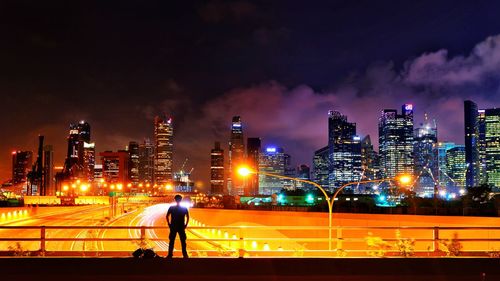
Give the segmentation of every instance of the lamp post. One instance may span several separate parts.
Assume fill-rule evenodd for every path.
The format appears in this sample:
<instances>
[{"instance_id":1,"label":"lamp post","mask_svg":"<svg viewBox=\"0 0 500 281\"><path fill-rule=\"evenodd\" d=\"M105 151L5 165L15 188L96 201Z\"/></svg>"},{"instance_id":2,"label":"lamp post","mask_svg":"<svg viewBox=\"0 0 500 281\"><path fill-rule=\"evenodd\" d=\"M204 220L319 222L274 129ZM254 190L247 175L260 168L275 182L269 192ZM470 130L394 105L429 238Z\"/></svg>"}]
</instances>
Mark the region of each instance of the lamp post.
<instances>
[{"instance_id":1,"label":"lamp post","mask_svg":"<svg viewBox=\"0 0 500 281\"><path fill-rule=\"evenodd\" d=\"M372 183L378 183L392 180L396 179L402 184L406 185L412 182L412 177L408 175L402 175L398 177L392 178L386 178L380 179L359 181L346 183L336 190L336 191L331 198L325 189L320 185L312 181L291 177L280 175L264 172L259 171L259 172L254 171L246 167L241 167L236 170L240 176L246 177L251 174L260 174L277 178L293 180L298 182L302 182L310 184L314 186L320 190L324 196L328 206L329 233L329 237L328 242L330 252L332 249L332 224L333 208L333 204L336 198L341 191L348 186L355 184Z\"/></svg>"}]
</instances>

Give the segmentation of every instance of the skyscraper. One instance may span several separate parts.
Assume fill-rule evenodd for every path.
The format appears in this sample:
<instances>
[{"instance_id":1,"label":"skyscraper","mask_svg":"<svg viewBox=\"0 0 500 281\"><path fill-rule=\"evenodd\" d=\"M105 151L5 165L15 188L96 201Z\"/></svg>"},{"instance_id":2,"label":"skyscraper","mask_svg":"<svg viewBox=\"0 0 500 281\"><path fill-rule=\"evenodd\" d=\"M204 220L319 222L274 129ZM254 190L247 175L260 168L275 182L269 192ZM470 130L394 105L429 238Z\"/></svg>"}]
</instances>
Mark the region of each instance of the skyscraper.
<instances>
[{"instance_id":1,"label":"skyscraper","mask_svg":"<svg viewBox=\"0 0 500 281\"><path fill-rule=\"evenodd\" d=\"M165 120L157 116L154 121L155 150L155 184L160 185L164 185L168 182L172 181L173 177L172 178L173 142L173 130L172 117Z\"/></svg>"},{"instance_id":2,"label":"skyscraper","mask_svg":"<svg viewBox=\"0 0 500 281\"><path fill-rule=\"evenodd\" d=\"M447 174L450 180L447 187L449 188L453 187L459 189L465 188L466 175L466 171L465 150L465 146L458 145L446 151Z\"/></svg>"},{"instance_id":3,"label":"skyscraper","mask_svg":"<svg viewBox=\"0 0 500 281\"><path fill-rule=\"evenodd\" d=\"M145 184L152 184L154 181L154 158L155 160L154 146L149 139L144 139L143 143L139 144L139 168L138 166L139 174L139 181Z\"/></svg>"},{"instance_id":4,"label":"skyscraper","mask_svg":"<svg viewBox=\"0 0 500 281\"><path fill-rule=\"evenodd\" d=\"M139 167L140 163L139 156L139 145L136 141L131 141L128 146L129 158L129 181L136 186L139 182Z\"/></svg>"},{"instance_id":5,"label":"skyscraper","mask_svg":"<svg viewBox=\"0 0 500 281\"><path fill-rule=\"evenodd\" d=\"M420 127L415 129L414 134L414 144L413 151L415 166L415 175L417 179L415 190L418 196L423 197L433 197L435 192L435 188L438 184L438 167L434 150L437 143L437 127L435 123L431 123L426 113L425 115L424 122Z\"/></svg>"},{"instance_id":6,"label":"skyscraper","mask_svg":"<svg viewBox=\"0 0 500 281\"><path fill-rule=\"evenodd\" d=\"M244 195L245 192L244 181L242 178L237 175L236 170L239 166L243 164L245 160L245 148L244 141L243 128L240 116L234 116L232 119L230 140L229 143L229 175L227 186L229 192L234 195Z\"/></svg>"},{"instance_id":7,"label":"skyscraper","mask_svg":"<svg viewBox=\"0 0 500 281\"><path fill-rule=\"evenodd\" d=\"M128 151L120 150L116 152L109 151L101 152L99 155L101 156L102 170L103 177L107 183L120 183L123 187L128 180L128 175L129 167L128 169L129 159L129 155Z\"/></svg>"},{"instance_id":8,"label":"skyscraper","mask_svg":"<svg viewBox=\"0 0 500 281\"><path fill-rule=\"evenodd\" d=\"M318 184L324 188L329 188L329 148L330 147L326 146L316 151L315 150L313 161L313 167L314 181Z\"/></svg>"},{"instance_id":9,"label":"skyscraper","mask_svg":"<svg viewBox=\"0 0 500 281\"><path fill-rule=\"evenodd\" d=\"M329 111L328 128L329 165L329 187L331 190L338 188L347 183L361 180L362 169L361 164L361 139L356 134L356 123L351 123L347 121L347 116L343 115L337 111Z\"/></svg>"},{"instance_id":10,"label":"skyscraper","mask_svg":"<svg viewBox=\"0 0 500 281\"><path fill-rule=\"evenodd\" d=\"M283 148L270 147L266 147L260 154L259 159L259 194L264 194L269 195L275 193L279 193L283 187L283 179L275 177L263 175L262 173L270 173L276 175L280 175L284 176L285 170L285 156Z\"/></svg>"},{"instance_id":11,"label":"skyscraper","mask_svg":"<svg viewBox=\"0 0 500 281\"><path fill-rule=\"evenodd\" d=\"M225 150L221 149L220 142L215 142L214 148L211 151L211 177L210 181L211 185L211 194L215 194L219 195L226 194L225 186L224 181L224 151Z\"/></svg>"},{"instance_id":12,"label":"skyscraper","mask_svg":"<svg viewBox=\"0 0 500 281\"><path fill-rule=\"evenodd\" d=\"M252 171L258 171L259 167L259 157L261 149L261 142L260 138L248 138L247 141L247 164ZM259 192L259 183L258 174L252 173L246 178L246 194L251 195L257 195Z\"/></svg>"},{"instance_id":13,"label":"skyscraper","mask_svg":"<svg viewBox=\"0 0 500 281\"><path fill-rule=\"evenodd\" d=\"M53 146L51 145L45 145L43 149L43 181L44 179L43 187L44 185L46 191L46 195L55 195L55 189L54 176L55 178L54 169L54 155Z\"/></svg>"},{"instance_id":14,"label":"skyscraper","mask_svg":"<svg viewBox=\"0 0 500 281\"><path fill-rule=\"evenodd\" d=\"M64 173L67 177L76 178L81 178L85 180L93 180L93 167L95 164L95 144L90 142L91 140L91 127L89 123L83 120L76 124L70 124L70 128L68 138L68 143L67 154L64 167Z\"/></svg>"},{"instance_id":15,"label":"skyscraper","mask_svg":"<svg viewBox=\"0 0 500 281\"><path fill-rule=\"evenodd\" d=\"M401 174L414 174L413 141L413 106L410 104L404 104L402 107L402 114L398 114L396 109L389 109L383 110L379 122L379 152L381 171L383 177L391 178Z\"/></svg>"},{"instance_id":16,"label":"skyscraper","mask_svg":"<svg viewBox=\"0 0 500 281\"><path fill-rule=\"evenodd\" d=\"M82 165L82 179L86 180L86 181L90 182L94 181L95 152L95 143L91 143L83 142Z\"/></svg>"},{"instance_id":17,"label":"skyscraper","mask_svg":"<svg viewBox=\"0 0 500 281\"><path fill-rule=\"evenodd\" d=\"M15 184L24 183L27 181L27 177L28 173L32 166L33 162L33 152L29 151L13 151L12 154L12 183Z\"/></svg>"},{"instance_id":18,"label":"skyscraper","mask_svg":"<svg viewBox=\"0 0 500 281\"><path fill-rule=\"evenodd\" d=\"M361 163L364 179L375 179L380 178L380 173L379 158L377 153L374 149L371 140L370 135L366 135L361 141Z\"/></svg>"},{"instance_id":19,"label":"skyscraper","mask_svg":"<svg viewBox=\"0 0 500 281\"><path fill-rule=\"evenodd\" d=\"M480 184L480 168L479 149L478 145L479 139L479 119L478 108L476 104L470 100L466 100L464 103L464 115L465 137L465 159L467 164L466 181L466 185L468 188L476 186Z\"/></svg>"},{"instance_id":20,"label":"skyscraper","mask_svg":"<svg viewBox=\"0 0 500 281\"><path fill-rule=\"evenodd\" d=\"M496 109L486 109L485 112L484 122L485 132L484 142L485 144L485 151L484 155L485 159L485 165L486 177L487 183L495 188L495 192L500 190L500 109L498 108Z\"/></svg>"},{"instance_id":21,"label":"skyscraper","mask_svg":"<svg viewBox=\"0 0 500 281\"><path fill-rule=\"evenodd\" d=\"M449 186L452 181L448 174L447 161L447 151L458 146L452 142L439 142L435 147L435 153L437 160L438 172L438 176L439 186L444 187ZM465 170L463 170L462 173L465 177Z\"/></svg>"}]
</instances>

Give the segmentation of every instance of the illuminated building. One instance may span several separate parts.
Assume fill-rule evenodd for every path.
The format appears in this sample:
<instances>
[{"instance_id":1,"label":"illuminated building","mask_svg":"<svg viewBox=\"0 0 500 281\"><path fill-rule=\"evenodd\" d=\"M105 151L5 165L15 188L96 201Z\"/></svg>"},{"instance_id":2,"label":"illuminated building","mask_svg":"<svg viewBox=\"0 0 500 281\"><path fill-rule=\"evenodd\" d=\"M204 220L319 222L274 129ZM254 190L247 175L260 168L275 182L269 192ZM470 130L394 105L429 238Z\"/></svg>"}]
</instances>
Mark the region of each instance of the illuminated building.
<instances>
[{"instance_id":1,"label":"illuminated building","mask_svg":"<svg viewBox=\"0 0 500 281\"><path fill-rule=\"evenodd\" d=\"M279 193L283 187L283 179L275 177L263 175L262 173L268 173L276 175L280 175L284 176L285 170L285 156L284 152L282 148L268 147L262 151L259 156L259 194L263 194L267 195L275 193Z\"/></svg>"},{"instance_id":2,"label":"illuminated building","mask_svg":"<svg viewBox=\"0 0 500 281\"><path fill-rule=\"evenodd\" d=\"M154 183L159 185L163 185L172 180L173 140L173 130L172 117L165 120L157 116L154 121L155 150L155 158Z\"/></svg>"},{"instance_id":3,"label":"illuminated building","mask_svg":"<svg viewBox=\"0 0 500 281\"><path fill-rule=\"evenodd\" d=\"M83 159L82 167L83 171L82 178L87 181L89 182L93 182L94 178L95 155L95 143L91 143L83 142L83 155L82 159Z\"/></svg>"},{"instance_id":4,"label":"illuminated building","mask_svg":"<svg viewBox=\"0 0 500 281\"><path fill-rule=\"evenodd\" d=\"M389 109L383 110L379 120L379 152L381 171L382 177L392 178L399 174L414 174L413 141L413 106L410 104L404 104L402 107L402 114L398 114L397 110L393 109Z\"/></svg>"},{"instance_id":5,"label":"illuminated building","mask_svg":"<svg viewBox=\"0 0 500 281\"><path fill-rule=\"evenodd\" d=\"M438 175L439 186L442 187L450 186L451 180L448 174L447 161L447 151L458 146L455 143L451 142L440 142L436 144L435 148L435 152L434 152L437 157ZM461 172L465 175L465 169Z\"/></svg>"},{"instance_id":6,"label":"illuminated building","mask_svg":"<svg viewBox=\"0 0 500 281\"><path fill-rule=\"evenodd\" d=\"M346 116L337 111L329 111L328 130L329 164L329 189L332 190L338 188L347 183L361 180L362 169L361 162L361 139L356 134L356 123L349 123Z\"/></svg>"},{"instance_id":7,"label":"illuminated building","mask_svg":"<svg viewBox=\"0 0 500 281\"><path fill-rule=\"evenodd\" d=\"M137 142L131 141L128 146L129 158L129 180L132 184L137 185L139 182L139 167L140 163L139 156L139 145Z\"/></svg>"},{"instance_id":8,"label":"illuminated building","mask_svg":"<svg viewBox=\"0 0 500 281\"><path fill-rule=\"evenodd\" d=\"M380 171L378 155L376 151L374 150L373 145L371 141L370 135L366 135L361 141L361 166L363 173L364 179L375 179L380 178Z\"/></svg>"},{"instance_id":9,"label":"illuminated building","mask_svg":"<svg viewBox=\"0 0 500 281\"><path fill-rule=\"evenodd\" d=\"M259 167L259 157L261 149L261 142L260 138L247 138L247 153L246 162L249 168L254 171L258 171ZM259 192L259 182L258 175L252 172L246 179L246 190L245 195L257 195Z\"/></svg>"},{"instance_id":10,"label":"illuminated building","mask_svg":"<svg viewBox=\"0 0 500 281\"><path fill-rule=\"evenodd\" d=\"M235 170L241 165L245 163L245 149L243 132L243 128L240 116L234 116L232 119L230 140L229 143L229 170L228 168L229 176L227 186L229 193L236 195L244 195L245 191L244 183L244 179L238 176Z\"/></svg>"},{"instance_id":11,"label":"illuminated building","mask_svg":"<svg viewBox=\"0 0 500 281\"><path fill-rule=\"evenodd\" d=\"M102 168L102 176L106 183L118 183L125 184L128 180L128 175L129 167L128 169L129 159L129 155L128 151L120 150L116 152L108 151L102 152L99 154L101 158Z\"/></svg>"},{"instance_id":12,"label":"illuminated building","mask_svg":"<svg viewBox=\"0 0 500 281\"><path fill-rule=\"evenodd\" d=\"M211 194L217 194L219 195L226 194L224 176L224 151L225 150L221 149L220 142L215 142L215 146L211 151L211 176L210 180L211 186Z\"/></svg>"},{"instance_id":13,"label":"illuminated building","mask_svg":"<svg viewBox=\"0 0 500 281\"><path fill-rule=\"evenodd\" d=\"M182 170L173 174L173 191L178 192L193 192L194 184L194 182L190 180L190 172L187 172Z\"/></svg>"},{"instance_id":14,"label":"illuminated building","mask_svg":"<svg viewBox=\"0 0 500 281\"><path fill-rule=\"evenodd\" d=\"M44 179L43 187L44 185L46 191L46 195L55 195L55 187L54 176L55 178L54 169L54 155L53 146L51 145L45 145L43 149L43 181Z\"/></svg>"},{"instance_id":15,"label":"illuminated building","mask_svg":"<svg viewBox=\"0 0 500 281\"><path fill-rule=\"evenodd\" d=\"M329 188L329 153L329 147L327 146L315 151L313 161L313 168L314 182L315 182L324 188Z\"/></svg>"},{"instance_id":16,"label":"illuminated building","mask_svg":"<svg viewBox=\"0 0 500 281\"><path fill-rule=\"evenodd\" d=\"M437 143L437 128L435 123L431 124L426 113L425 115L424 123L418 128L414 129L414 143L413 152L415 167L414 173L417 178L415 189L417 196L422 197L434 197L435 185L439 182L434 183L434 178L438 179L438 167L434 150Z\"/></svg>"},{"instance_id":17,"label":"illuminated building","mask_svg":"<svg viewBox=\"0 0 500 281\"><path fill-rule=\"evenodd\" d=\"M144 139L143 143L139 144L139 165L138 169L139 177L139 181L143 183L150 183L150 184L154 182L154 158L155 160L154 146L149 139Z\"/></svg>"},{"instance_id":18,"label":"illuminated building","mask_svg":"<svg viewBox=\"0 0 500 281\"><path fill-rule=\"evenodd\" d=\"M33 162L33 152L29 151L13 151L12 154L12 183L15 184L24 183L27 181L27 177L28 173L32 166Z\"/></svg>"},{"instance_id":19,"label":"illuminated building","mask_svg":"<svg viewBox=\"0 0 500 281\"><path fill-rule=\"evenodd\" d=\"M93 180L93 172L91 172L95 163L95 151L94 144L90 142L91 138L91 128L89 123L82 120L77 124L70 124L70 128L68 138L67 156L66 157L63 173L66 178L83 178L87 180Z\"/></svg>"},{"instance_id":20,"label":"illuminated building","mask_svg":"<svg viewBox=\"0 0 500 281\"><path fill-rule=\"evenodd\" d=\"M310 171L310 167L309 166L305 164L302 164L296 168L296 171L295 175L298 179L310 181L311 179ZM297 182L296 180L295 185L296 183L296 188L304 189L308 189L315 188L309 184L301 182Z\"/></svg>"},{"instance_id":21,"label":"illuminated building","mask_svg":"<svg viewBox=\"0 0 500 281\"><path fill-rule=\"evenodd\" d=\"M479 119L478 108L476 104L470 100L466 100L464 103L464 115L465 137L465 156L466 162L468 166L466 176L466 185L468 188L476 186L480 184L480 177L481 173L480 169L479 146L478 147L479 139Z\"/></svg>"},{"instance_id":22,"label":"illuminated building","mask_svg":"<svg viewBox=\"0 0 500 281\"><path fill-rule=\"evenodd\" d=\"M485 153L484 153L486 169L486 179L488 184L494 187L497 192L500 188L500 109L486 109L484 113L484 118L485 136L484 140L485 146Z\"/></svg>"},{"instance_id":23,"label":"illuminated building","mask_svg":"<svg viewBox=\"0 0 500 281\"><path fill-rule=\"evenodd\" d=\"M98 183L100 183L101 179L103 179L103 165L101 164L95 164L94 169L94 181Z\"/></svg>"},{"instance_id":24,"label":"illuminated building","mask_svg":"<svg viewBox=\"0 0 500 281\"><path fill-rule=\"evenodd\" d=\"M454 187L458 190L465 187L466 177L466 167L465 154L466 154L465 150L465 146L459 145L451 148L446 151L447 174L450 180L448 183L448 188Z\"/></svg>"}]
</instances>

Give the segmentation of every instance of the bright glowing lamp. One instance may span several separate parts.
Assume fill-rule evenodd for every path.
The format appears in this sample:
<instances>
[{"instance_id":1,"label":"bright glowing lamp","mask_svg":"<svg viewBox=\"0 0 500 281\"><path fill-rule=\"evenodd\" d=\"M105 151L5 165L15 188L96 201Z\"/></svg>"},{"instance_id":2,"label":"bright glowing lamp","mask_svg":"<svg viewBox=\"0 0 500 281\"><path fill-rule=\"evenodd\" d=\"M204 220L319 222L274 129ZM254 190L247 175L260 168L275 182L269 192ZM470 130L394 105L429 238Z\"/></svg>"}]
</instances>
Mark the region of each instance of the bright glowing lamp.
<instances>
[{"instance_id":1,"label":"bright glowing lamp","mask_svg":"<svg viewBox=\"0 0 500 281\"><path fill-rule=\"evenodd\" d=\"M247 177L251 172L251 170L249 168L245 167L240 167L237 171L239 175L243 177Z\"/></svg>"},{"instance_id":2,"label":"bright glowing lamp","mask_svg":"<svg viewBox=\"0 0 500 281\"><path fill-rule=\"evenodd\" d=\"M410 175L402 175L398 177L398 180L401 184L406 185L410 184L412 181L412 176Z\"/></svg>"}]
</instances>

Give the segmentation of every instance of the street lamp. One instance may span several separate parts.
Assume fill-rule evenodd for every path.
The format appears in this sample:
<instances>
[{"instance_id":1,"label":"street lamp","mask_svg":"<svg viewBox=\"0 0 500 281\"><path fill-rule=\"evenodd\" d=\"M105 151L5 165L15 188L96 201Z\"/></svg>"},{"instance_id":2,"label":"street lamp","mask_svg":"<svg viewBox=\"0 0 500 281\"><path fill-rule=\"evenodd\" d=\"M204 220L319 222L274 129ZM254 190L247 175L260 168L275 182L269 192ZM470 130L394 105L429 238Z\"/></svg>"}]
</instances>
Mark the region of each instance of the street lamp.
<instances>
[{"instance_id":1,"label":"street lamp","mask_svg":"<svg viewBox=\"0 0 500 281\"><path fill-rule=\"evenodd\" d=\"M332 197L330 197L325 189L320 185L315 182L307 180L291 177L258 171L260 172L257 172L247 167L243 166L237 169L237 173L242 177L246 177L251 174L260 174L277 178L293 180L298 182L302 182L310 184L314 186L320 190L324 196L328 206L329 232L329 250L332 250L332 227L333 205L335 200L337 196L342 190L348 186L356 184L371 183L379 183L387 181L391 181L396 180L402 185L407 186L412 183L413 179L411 175L400 175L393 178L388 178L369 180L350 182L345 184L338 188Z\"/></svg>"}]
</instances>

